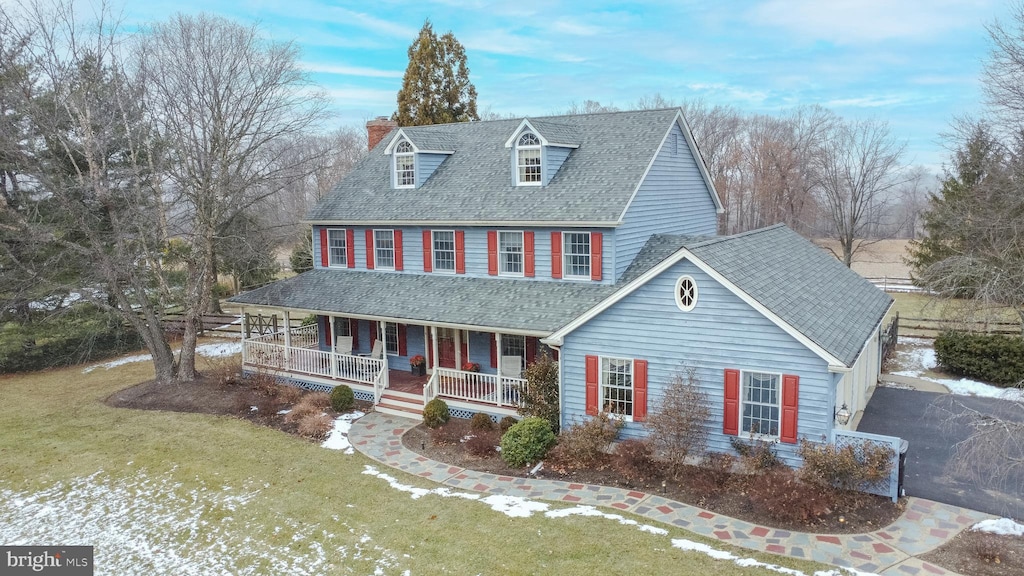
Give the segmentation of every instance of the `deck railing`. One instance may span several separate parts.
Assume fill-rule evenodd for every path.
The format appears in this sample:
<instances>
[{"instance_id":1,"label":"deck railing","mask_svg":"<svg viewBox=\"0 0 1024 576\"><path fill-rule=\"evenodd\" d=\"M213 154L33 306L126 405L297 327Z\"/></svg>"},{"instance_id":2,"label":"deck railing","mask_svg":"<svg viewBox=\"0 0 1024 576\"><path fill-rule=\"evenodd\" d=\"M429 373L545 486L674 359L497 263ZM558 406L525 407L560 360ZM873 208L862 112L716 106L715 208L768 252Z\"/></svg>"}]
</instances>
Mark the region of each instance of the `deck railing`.
<instances>
[{"instance_id":1,"label":"deck railing","mask_svg":"<svg viewBox=\"0 0 1024 576\"><path fill-rule=\"evenodd\" d=\"M497 375L487 374L444 368L435 368L435 374L437 385L437 396L493 404L500 406L515 406L519 404L520 396L526 385L526 380L518 378L504 377L499 380Z\"/></svg>"},{"instance_id":2,"label":"deck railing","mask_svg":"<svg viewBox=\"0 0 1024 576\"><path fill-rule=\"evenodd\" d=\"M244 341L246 362L259 367L335 379L340 379L373 386L382 390L388 386L388 367L386 358L376 359L360 356L340 354L316 349L293 346L289 347L279 344L253 339ZM375 393L376 399L379 399L379 393Z\"/></svg>"},{"instance_id":3,"label":"deck railing","mask_svg":"<svg viewBox=\"0 0 1024 576\"><path fill-rule=\"evenodd\" d=\"M316 348L319 342L319 335L317 330L317 326L314 324L292 328L290 338L292 347L309 348ZM285 330L280 331L253 337L246 340L248 342L259 342L277 344L283 345L285 341Z\"/></svg>"}]
</instances>

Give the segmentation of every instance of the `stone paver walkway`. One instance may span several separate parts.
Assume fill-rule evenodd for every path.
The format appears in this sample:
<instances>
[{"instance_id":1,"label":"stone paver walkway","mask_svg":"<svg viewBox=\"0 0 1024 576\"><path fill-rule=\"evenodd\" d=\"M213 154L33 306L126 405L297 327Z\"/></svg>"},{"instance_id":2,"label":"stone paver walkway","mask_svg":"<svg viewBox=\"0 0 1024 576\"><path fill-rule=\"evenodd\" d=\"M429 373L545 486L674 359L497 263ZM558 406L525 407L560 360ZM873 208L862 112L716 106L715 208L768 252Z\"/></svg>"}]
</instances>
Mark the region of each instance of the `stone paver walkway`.
<instances>
[{"instance_id":1,"label":"stone paver walkway","mask_svg":"<svg viewBox=\"0 0 1024 576\"><path fill-rule=\"evenodd\" d=\"M405 431L416 425L416 421L371 413L354 422L349 434L350 441L356 449L380 463L447 486L484 493L519 496L527 498L606 507L635 514L657 522L679 527L720 541L750 549L801 558L888 576L945 575L953 573L922 561L916 557L938 547L966 528L991 515L917 498L910 498L907 510L896 522L876 532L857 534L813 534L775 529L728 517L652 494L609 487L548 480L511 477L475 471L431 460L404 447L401 438Z\"/></svg>"}]
</instances>

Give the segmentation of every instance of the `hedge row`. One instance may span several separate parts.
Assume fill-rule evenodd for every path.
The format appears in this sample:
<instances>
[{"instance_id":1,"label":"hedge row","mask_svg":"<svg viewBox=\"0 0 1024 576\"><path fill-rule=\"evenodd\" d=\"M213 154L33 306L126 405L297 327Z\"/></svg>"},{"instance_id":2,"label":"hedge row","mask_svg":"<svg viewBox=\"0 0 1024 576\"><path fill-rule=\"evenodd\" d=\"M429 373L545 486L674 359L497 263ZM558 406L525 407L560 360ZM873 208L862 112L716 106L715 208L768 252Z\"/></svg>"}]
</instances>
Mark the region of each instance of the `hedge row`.
<instances>
[{"instance_id":1,"label":"hedge row","mask_svg":"<svg viewBox=\"0 0 1024 576\"><path fill-rule=\"evenodd\" d=\"M133 351L143 347L144 343L137 333L123 324L120 318L88 305L80 305L58 317L41 319L28 323L8 322L0 326L0 373L31 371L80 363Z\"/></svg>"},{"instance_id":2,"label":"hedge row","mask_svg":"<svg viewBox=\"0 0 1024 576\"><path fill-rule=\"evenodd\" d=\"M959 332L944 332L935 341L936 359L942 368L954 374L977 379L1004 387L1014 386L1024 380L1024 338L1001 335L988 335Z\"/></svg>"}]
</instances>

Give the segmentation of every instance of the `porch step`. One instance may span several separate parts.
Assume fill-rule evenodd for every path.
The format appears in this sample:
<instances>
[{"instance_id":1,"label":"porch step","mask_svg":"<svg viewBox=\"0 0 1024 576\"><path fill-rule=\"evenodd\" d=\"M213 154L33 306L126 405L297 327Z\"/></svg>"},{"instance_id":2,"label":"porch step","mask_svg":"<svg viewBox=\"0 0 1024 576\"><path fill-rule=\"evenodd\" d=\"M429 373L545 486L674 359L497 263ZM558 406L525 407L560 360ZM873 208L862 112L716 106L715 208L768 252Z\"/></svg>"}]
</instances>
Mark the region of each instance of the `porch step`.
<instances>
[{"instance_id":1,"label":"porch step","mask_svg":"<svg viewBox=\"0 0 1024 576\"><path fill-rule=\"evenodd\" d=\"M418 393L404 392L390 388L384 390L382 394L382 400L386 398L392 398L397 400L410 401L417 403L421 408L423 405L423 393Z\"/></svg>"},{"instance_id":2,"label":"porch step","mask_svg":"<svg viewBox=\"0 0 1024 576\"><path fill-rule=\"evenodd\" d=\"M418 407L413 407L403 404L393 404L383 399L375 406L375 410L385 414L418 420L422 419L422 406Z\"/></svg>"},{"instance_id":3,"label":"porch step","mask_svg":"<svg viewBox=\"0 0 1024 576\"><path fill-rule=\"evenodd\" d=\"M379 411L391 415L417 419L421 418L424 405L422 395L388 389L383 392L380 401L375 408Z\"/></svg>"}]
</instances>

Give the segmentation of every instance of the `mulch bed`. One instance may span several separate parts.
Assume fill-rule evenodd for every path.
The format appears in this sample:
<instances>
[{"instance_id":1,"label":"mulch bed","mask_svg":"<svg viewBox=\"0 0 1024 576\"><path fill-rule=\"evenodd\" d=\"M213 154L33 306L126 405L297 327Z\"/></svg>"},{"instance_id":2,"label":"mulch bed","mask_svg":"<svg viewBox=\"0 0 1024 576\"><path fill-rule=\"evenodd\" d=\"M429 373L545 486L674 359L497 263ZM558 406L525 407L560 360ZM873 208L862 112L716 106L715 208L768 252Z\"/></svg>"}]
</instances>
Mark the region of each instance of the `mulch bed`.
<instances>
[{"instance_id":1,"label":"mulch bed","mask_svg":"<svg viewBox=\"0 0 1024 576\"><path fill-rule=\"evenodd\" d=\"M719 474L696 466L690 467L676 480L654 469L643 480L627 481L611 467L611 457L607 456L596 465L585 469L569 470L548 463L532 477L570 482L605 485L656 494L718 513L757 524L789 530L819 533L857 533L875 531L893 522L903 513L904 501L894 504L887 498L867 494L842 492L830 512L810 522L785 522L754 509L746 495L752 482L762 481L756 475L742 474ZM426 426L420 425L408 431L402 439L406 447L429 458L457 466L494 474L521 477L528 476L529 469L508 467L499 456L477 457L467 452L464 443L436 444ZM464 434L471 434L467 426Z\"/></svg>"},{"instance_id":2,"label":"mulch bed","mask_svg":"<svg viewBox=\"0 0 1024 576\"><path fill-rule=\"evenodd\" d=\"M1024 573L1024 538L991 534L966 530L941 547L921 557L921 559L931 563L962 574L974 576L1018 576Z\"/></svg>"}]
</instances>

